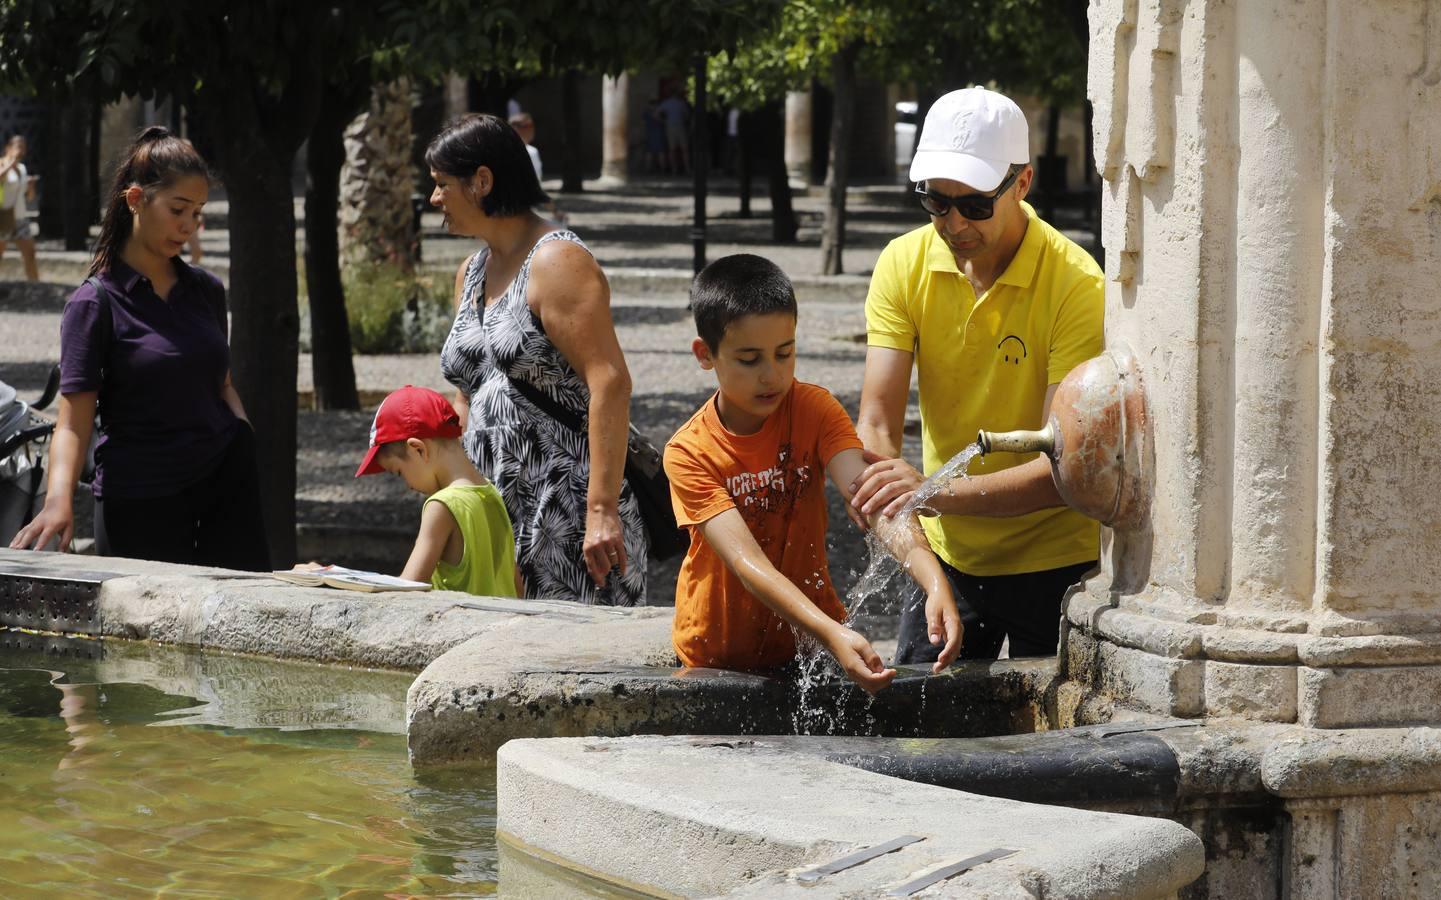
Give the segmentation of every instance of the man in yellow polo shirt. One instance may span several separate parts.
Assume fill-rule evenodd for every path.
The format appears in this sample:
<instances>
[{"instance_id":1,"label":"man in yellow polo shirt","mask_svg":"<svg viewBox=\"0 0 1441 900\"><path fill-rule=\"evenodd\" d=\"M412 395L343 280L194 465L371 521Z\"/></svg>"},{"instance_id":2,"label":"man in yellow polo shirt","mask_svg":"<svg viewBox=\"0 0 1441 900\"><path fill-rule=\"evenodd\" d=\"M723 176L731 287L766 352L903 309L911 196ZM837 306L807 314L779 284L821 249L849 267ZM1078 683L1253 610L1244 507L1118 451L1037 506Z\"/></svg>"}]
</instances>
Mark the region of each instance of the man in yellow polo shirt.
<instances>
[{"instance_id":1,"label":"man in yellow polo shirt","mask_svg":"<svg viewBox=\"0 0 1441 900\"><path fill-rule=\"evenodd\" d=\"M931 222L890 242L875 265L866 305L868 344L858 430L872 463L856 481L854 503L862 512L898 512L924 478L899 456L913 364L917 371L925 473L933 473L975 440L978 430L1037 429L1046 421L1055 387L1073 367L1103 351L1103 274L1090 255L1038 217L1024 199L1032 182L1027 122L1017 104L995 92L973 87L943 95L928 112L909 175ZM1057 649L1061 597L1096 564L1099 525L1062 505L1044 457L994 452L971 462L968 478L955 478L926 504L940 515L922 519L931 545L947 567L964 625L962 658L995 658L1007 636L1012 657L1053 655ZM941 646L930 643L922 605L907 603L902 612L896 663L933 662Z\"/></svg>"}]
</instances>

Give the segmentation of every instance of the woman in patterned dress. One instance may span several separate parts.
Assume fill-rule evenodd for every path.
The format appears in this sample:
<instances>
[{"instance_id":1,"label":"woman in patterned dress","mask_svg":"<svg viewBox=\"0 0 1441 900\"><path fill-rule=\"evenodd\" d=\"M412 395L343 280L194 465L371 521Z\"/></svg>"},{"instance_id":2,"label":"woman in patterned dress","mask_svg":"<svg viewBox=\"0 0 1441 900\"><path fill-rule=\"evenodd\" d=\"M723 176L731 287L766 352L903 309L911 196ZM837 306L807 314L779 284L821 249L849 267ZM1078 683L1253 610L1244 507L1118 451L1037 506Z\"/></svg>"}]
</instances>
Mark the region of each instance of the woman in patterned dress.
<instances>
[{"instance_id":1,"label":"woman in patterned dress","mask_svg":"<svg viewBox=\"0 0 1441 900\"><path fill-rule=\"evenodd\" d=\"M505 120L489 115L468 115L450 124L430 143L426 157L435 186L430 202L444 212L448 232L480 239L486 245L461 265L456 276L456 317L441 354L442 373L458 388L456 404L466 429L462 441L471 461L499 488L514 524L524 595L630 607L644 603L648 543L636 501L624 479L631 380L611 319L609 287L601 268L577 236L532 212L548 199L538 183L523 141ZM538 394L583 424L583 432L564 424L530 398Z\"/></svg>"}]
</instances>

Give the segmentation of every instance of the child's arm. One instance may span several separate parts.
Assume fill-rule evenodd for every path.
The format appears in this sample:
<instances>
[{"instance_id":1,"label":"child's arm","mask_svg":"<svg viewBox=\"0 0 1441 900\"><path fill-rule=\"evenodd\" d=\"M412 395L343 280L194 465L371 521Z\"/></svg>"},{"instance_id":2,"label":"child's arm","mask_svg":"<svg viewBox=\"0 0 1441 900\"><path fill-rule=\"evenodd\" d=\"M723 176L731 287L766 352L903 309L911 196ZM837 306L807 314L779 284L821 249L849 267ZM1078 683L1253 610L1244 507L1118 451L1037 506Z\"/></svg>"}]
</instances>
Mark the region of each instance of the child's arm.
<instances>
[{"instance_id":1,"label":"child's arm","mask_svg":"<svg viewBox=\"0 0 1441 900\"><path fill-rule=\"evenodd\" d=\"M939 673L953 662L959 652L963 628L949 582L927 540L916 515L912 512L903 520L891 519L879 513L871 513L866 520L895 559L926 594L926 618L930 643L937 644L944 640L945 645L933 667L933 672ZM849 449L835 454L827 467L828 475L849 504L852 494L850 486L867 466L861 450Z\"/></svg>"},{"instance_id":2,"label":"child's arm","mask_svg":"<svg viewBox=\"0 0 1441 900\"><path fill-rule=\"evenodd\" d=\"M422 519L415 545L400 577L409 580L429 583L450 537L458 528L458 524L445 504L438 501L424 503L422 510Z\"/></svg>"},{"instance_id":3,"label":"child's arm","mask_svg":"<svg viewBox=\"0 0 1441 900\"><path fill-rule=\"evenodd\" d=\"M811 634L831 653L851 680L870 693L875 693L889 685L896 673L887 667L863 636L828 617L788 579L775 568L758 544L738 510L731 508L714 516L700 525L702 536L747 590L786 622Z\"/></svg>"}]
</instances>

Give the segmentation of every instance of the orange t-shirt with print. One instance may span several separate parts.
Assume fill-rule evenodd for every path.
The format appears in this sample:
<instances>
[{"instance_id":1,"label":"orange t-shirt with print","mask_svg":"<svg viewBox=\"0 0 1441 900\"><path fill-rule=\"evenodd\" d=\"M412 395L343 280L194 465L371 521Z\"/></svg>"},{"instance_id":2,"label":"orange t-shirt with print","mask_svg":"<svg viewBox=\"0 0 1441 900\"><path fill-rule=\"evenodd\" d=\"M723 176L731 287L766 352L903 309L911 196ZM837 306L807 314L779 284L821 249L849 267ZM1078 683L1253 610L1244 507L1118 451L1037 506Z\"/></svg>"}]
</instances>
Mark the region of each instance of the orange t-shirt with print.
<instances>
[{"instance_id":1,"label":"orange t-shirt with print","mask_svg":"<svg viewBox=\"0 0 1441 900\"><path fill-rule=\"evenodd\" d=\"M862 446L847 412L826 389L796 381L779 407L755 434L735 435L721 424L714 395L670 440L663 456L678 524L691 527L691 543L678 577L672 643L685 666L753 670L777 667L795 658L796 649L793 629L750 593L703 537L698 526L728 509L737 509L771 563L829 617L841 622L846 614L832 584L825 551L828 520L825 490L826 466L838 452Z\"/></svg>"}]
</instances>

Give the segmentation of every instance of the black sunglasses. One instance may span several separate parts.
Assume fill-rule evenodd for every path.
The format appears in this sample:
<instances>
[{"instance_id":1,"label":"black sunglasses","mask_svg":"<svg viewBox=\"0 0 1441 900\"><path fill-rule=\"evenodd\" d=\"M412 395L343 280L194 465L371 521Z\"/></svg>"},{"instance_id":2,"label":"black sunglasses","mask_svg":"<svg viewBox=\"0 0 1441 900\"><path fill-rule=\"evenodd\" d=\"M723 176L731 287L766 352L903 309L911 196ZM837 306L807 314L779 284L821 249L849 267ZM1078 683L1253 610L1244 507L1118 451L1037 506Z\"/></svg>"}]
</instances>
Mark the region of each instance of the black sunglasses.
<instances>
[{"instance_id":1,"label":"black sunglasses","mask_svg":"<svg viewBox=\"0 0 1441 900\"><path fill-rule=\"evenodd\" d=\"M965 220L980 221L990 219L994 214L994 203L1016 180L1025 166L1013 168L995 191L989 194L970 194L953 197L922 187L926 182L918 183L915 189L922 206L931 216L944 217L953 207Z\"/></svg>"}]
</instances>

